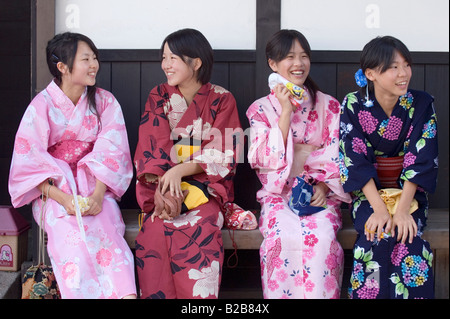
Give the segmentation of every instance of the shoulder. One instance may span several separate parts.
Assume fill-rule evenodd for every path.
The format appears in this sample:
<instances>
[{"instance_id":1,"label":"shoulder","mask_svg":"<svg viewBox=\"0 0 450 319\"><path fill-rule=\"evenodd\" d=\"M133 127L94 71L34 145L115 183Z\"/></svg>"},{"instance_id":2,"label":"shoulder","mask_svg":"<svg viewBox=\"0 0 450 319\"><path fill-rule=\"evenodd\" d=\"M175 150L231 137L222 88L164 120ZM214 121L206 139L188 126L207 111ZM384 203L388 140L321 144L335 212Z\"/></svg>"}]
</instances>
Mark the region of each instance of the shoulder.
<instances>
[{"instance_id":1,"label":"shoulder","mask_svg":"<svg viewBox=\"0 0 450 319\"><path fill-rule=\"evenodd\" d=\"M270 95L267 95L256 100L250 105L246 112L247 117L251 117L256 113L265 113L270 112L275 109L270 99Z\"/></svg>"},{"instance_id":2,"label":"shoulder","mask_svg":"<svg viewBox=\"0 0 450 319\"><path fill-rule=\"evenodd\" d=\"M113 99L114 101L115 99L114 95L110 92L104 89L97 87L96 90L96 94L99 98L107 100Z\"/></svg>"},{"instance_id":3,"label":"shoulder","mask_svg":"<svg viewBox=\"0 0 450 319\"><path fill-rule=\"evenodd\" d=\"M433 103L435 98L426 92L417 90L408 90L408 93L400 98L400 103L404 108L409 109L409 108L414 109L414 113L413 118L420 120L429 117L425 114L431 114L435 113Z\"/></svg>"},{"instance_id":4,"label":"shoulder","mask_svg":"<svg viewBox=\"0 0 450 319\"><path fill-rule=\"evenodd\" d=\"M336 104L340 105L340 104L336 98L328 94L324 93L321 91L317 91L316 94L316 99L317 103L324 103L330 105L330 104L334 105Z\"/></svg>"},{"instance_id":5,"label":"shoulder","mask_svg":"<svg viewBox=\"0 0 450 319\"><path fill-rule=\"evenodd\" d=\"M409 94L413 96L414 100L414 101L417 105L417 103L429 104L433 102L434 101L434 97L428 93L424 91L414 90L408 90L407 96Z\"/></svg>"},{"instance_id":6,"label":"shoulder","mask_svg":"<svg viewBox=\"0 0 450 319\"><path fill-rule=\"evenodd\" d=\"M217 94L226 95L232 95L231 92L230 92L224 88L220 86L215 84L210 83L208 84L210 85L206 84L209 88L212 91Z\"/></svg>"},{"instance_id":7,"label":"shoulder","mask_svg":"<svg viewBox=\"0 0 450 319\"><path fill-rule=\"evenodd\" d=\"M318 100L331 101L336 101L337 103L337 99L332 96L321 91L317 91L316 93L316 97Z\"/></svg>"},{"instance_id":8,"label":"shoulder","mask_svg":"<svg viewBox=\"0 0 450 319\"><path fill-rule=\"evenodd\" d=\"M235 102L235 98L234 98L233 94L226 89L218 85L209 83L207 84L205 84L207 90L211 90L209 91L214 95L212 96L216 96L222 100L232 101Z\"/></svg>"},{"instance_id":9,"label":"shoulder","mask_svg":"<svg viewBox=\"0 0 450 319\"><path fill-rule=\"evenodd\" d=\"M96 87L96 98L97 108L101 113L109 107L111 106L120 107L120 104L112 93L104 89Z\"/></svg>"}]
</instances>

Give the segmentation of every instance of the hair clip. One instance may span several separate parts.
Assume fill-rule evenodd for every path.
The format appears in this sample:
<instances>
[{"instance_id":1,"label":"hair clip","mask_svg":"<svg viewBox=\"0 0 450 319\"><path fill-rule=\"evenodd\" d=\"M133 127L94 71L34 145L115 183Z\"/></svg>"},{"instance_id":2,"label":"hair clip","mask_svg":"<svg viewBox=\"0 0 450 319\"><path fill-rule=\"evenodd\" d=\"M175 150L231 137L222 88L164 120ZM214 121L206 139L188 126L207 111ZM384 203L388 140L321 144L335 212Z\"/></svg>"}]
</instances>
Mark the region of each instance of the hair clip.
<instances>
[{"instance_id":1,"label":"hair clip","mask_svg":"<svg viewBox=\"0 0 450 319\"><path fill-rule=\"evenodd\" d=\"M355 79L358 86L362 88L362 87L367 86L367 79L362 70L363 69L359 69L355 74Z\"/></svg>"}]
</instances>

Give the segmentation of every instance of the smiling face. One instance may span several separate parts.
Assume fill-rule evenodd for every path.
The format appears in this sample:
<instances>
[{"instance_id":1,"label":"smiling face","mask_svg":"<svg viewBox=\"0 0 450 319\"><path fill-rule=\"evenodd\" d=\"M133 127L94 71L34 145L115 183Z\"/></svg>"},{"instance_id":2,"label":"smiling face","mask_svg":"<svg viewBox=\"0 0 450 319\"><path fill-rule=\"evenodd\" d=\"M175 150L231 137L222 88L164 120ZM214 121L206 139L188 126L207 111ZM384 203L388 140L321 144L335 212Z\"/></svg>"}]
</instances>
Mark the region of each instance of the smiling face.
<instances>
[{"instance_id":1,"label":"smiling face","mask_svg":"<svg viewBox=\"0 0 450 319\"><path fill-rule=\"evenodd\" d=\"M374 86L375 94L378 100L382 98L390 98L394 99L407 93L407 91L412 74L411 66L399 52L395 51L392 61L388 68L383 73L378 69L367 69L365 73L367 78L373 82Z\"/></svg>"},{"instance_id":2,"label":"smiling face","mask_svg":"<svg viewBox=\"0 0 450 319\"><path fill-rule=\"evenodd\" d=\"M188 59L186 63L181 57L175 54L170 50L169 45L165 42L162 58L161 66L167 78L168 83L170 86L189 87L193 84L198 84L197 72L202 62L198 59Z\"/></svg>"},{"instance_id":3,"label":"smiling face","mask_svg":"<svg viewBox=\"0 0 450 319\"><path fill-rule=\"evenodd\" d=\"M81 87L91 86L95 85L96 81L96 76L99 69L99 63L95 54L86 42L82 41L79 41L77 51L73 63L72 69L70 72L68 66L59 61L58 66L62 74L62 82L66 85Z\"/></svg>"},{"instance_id":4,"label":"smiling face","mask_svg":"<svg viewBox=\"0 0 450 319\"><path fill-rule=\"evenodd\" d=\"M281 60L277 62L269 58L269 65L274 72L276 72L282 76L287 80L298 86L303 87L304 84L309 74L310 70L310 59L308 55L304 49L303 49L298 40L295 40L289 52L286 57Z\"/></svg>"}]
</instances>

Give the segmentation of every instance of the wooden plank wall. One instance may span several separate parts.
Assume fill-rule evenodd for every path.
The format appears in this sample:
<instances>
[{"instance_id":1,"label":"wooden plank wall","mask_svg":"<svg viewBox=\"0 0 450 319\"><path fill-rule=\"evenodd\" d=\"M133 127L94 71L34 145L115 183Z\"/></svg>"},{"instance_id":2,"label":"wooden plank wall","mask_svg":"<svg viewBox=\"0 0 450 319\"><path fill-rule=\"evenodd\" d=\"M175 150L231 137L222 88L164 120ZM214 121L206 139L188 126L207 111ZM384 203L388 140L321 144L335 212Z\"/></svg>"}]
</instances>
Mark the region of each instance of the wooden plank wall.
<instances>
[{"instance_id":1,"label":"wooden plank wall","mask_svg":"<svg viewBox=\"0 0 450 319\"><path fill-rule=\"evenodd\" d=\"M32 98L36 85L31 63L36 44L33 35L36 27L35 0L14 1L0 0L0 189L0 205L11 205L7 183L15 133L25 109ZM267 76L270 72L265 59L264 48L269 37L280 28L280 0L257 1L256 51L215 51L215 61L212 82L228 89L233 93L237 101L242 126L247 129L248 123L245 112L252 102L267 93ZM102 63L98 81L99 86L111 91L122 105L128 130L130 146L133 154L136 146L138 127L141 112L151 88L164 81L165 77L161 70L157 50L101 50L100 59ZM430 196L432 208L448 208L449 169L449 94L449 65L448 52L414 52L413 81L411 87L429 92L436 97L435 105L438 117L440 152L439 158L440 168L437 193ZM331 94L341 101L346 93L357 89L352 76L358 67L359 52L347 51L313 51L311 75L325 93ZM247 163L238 166L235 191L237 203L248 209L258 208L254 195L261 185ZM137 208L134 180L120 204L122 208Z\"/></svg>"},{"instance_id":2,"label":"wooden plank wall","mask_svg":"<svg viewBox=\"0 0 450 319\"><path fill-rule=\"evenodd\" d=\"M32 97L31 85L31 31L32 15L30 1L18 1L0 0L0 205L10 205L10 198L7 184L15 134L22 116Z\"/></svg>"},{"instance_id":3,"label":"wooden plank wall","mask_svg":"<svg viewBox=\"0 0 450 319\"><path fill-rule=\"evenodd\" d=\"M140 116L146 101L149 91L156 85L165 81L165 77L161 69L157 50L101 50L100 54L101 66L101 71L98 78L98 84L113 93L122 105L128 131L131 150L133 155L136 146ZM449 106L448 87L448 55L444 53L424 53L413 52L414 65L411 87L417 89L426 91L435 96L435 106L438 117L440 148L439 160L440 164L439 185L436 194L430 195L431 207L442 208L448 208L448 153L448 110ZM211 82L222 86L231 91L236 99L241 122L244 129L249 126L245 113L250 104L259 97L256 92L258 90L265 94L269 93L267 88L257 88L256 75L257 71L257 56L255 51L239 51L221 50L215 52L215 62ZM346 93L357 90L354 78L354 73L359 67L359 58L360 52L352 51L313 51L312 60L311 75L323 91L342 101ZM246 209L258 208L255 196L260 184L247 162L239 165L235 181L235 192L236 202ZM133 208L137 207L134 195L134 181L120 204L122 208ZM268 67L258 73L268 74Z\"/></svg>"}]
</instances>

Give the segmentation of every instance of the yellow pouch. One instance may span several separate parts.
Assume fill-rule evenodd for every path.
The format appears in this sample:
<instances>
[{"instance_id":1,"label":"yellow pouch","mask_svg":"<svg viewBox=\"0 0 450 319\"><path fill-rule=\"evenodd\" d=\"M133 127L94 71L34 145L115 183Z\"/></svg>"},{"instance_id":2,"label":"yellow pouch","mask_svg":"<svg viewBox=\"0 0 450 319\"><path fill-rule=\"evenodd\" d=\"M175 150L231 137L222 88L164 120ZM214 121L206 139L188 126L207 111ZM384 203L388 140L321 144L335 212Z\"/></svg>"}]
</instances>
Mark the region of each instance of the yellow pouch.
<instances>
[{"instance_id":1,"label":"yellow pouch","mask_svg":"<svg viewBox=\"0 0 450 319\"><path fill-rule=\"evenodd\" d=\"M386 205L388 212L392 215L394 215L397 208L402 191L401 189L393 188L385 188L379 190L379 193L381 197ZM410 215L418 209L418 203L416 199L413 199L411 203L410 209L409 211Z\"/></svg>"},{"instance_id":2,"label":"yellow pouch","mask_svg":"<svg viewBox=\"0 0 450 319\"><path fill-rule=\"evenodd\" d=\"M182 205L181 212L185 212L205 203L209 202L209 194L206 185L197 181L193 180L188 182L184 181L181 184L181 188L184 192L184 190L188 190L189 192L186 197Z\"/></svg>"}]
</instances>

